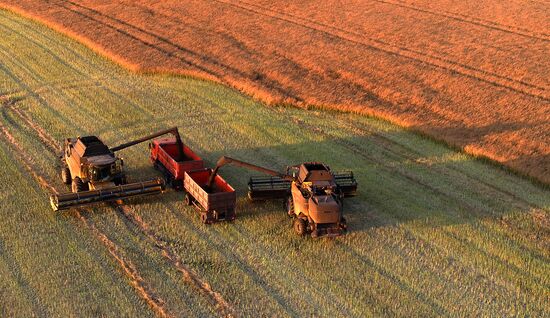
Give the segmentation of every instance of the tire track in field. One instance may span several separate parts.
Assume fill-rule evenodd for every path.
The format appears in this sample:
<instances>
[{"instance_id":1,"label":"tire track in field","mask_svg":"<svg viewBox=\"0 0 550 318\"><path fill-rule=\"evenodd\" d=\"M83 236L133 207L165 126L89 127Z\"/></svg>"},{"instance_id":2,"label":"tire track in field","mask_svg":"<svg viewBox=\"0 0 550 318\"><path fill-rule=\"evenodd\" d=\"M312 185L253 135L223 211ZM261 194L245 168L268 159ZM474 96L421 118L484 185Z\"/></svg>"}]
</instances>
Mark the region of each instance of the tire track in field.
<instances>
[{"instance_id":1,"label":"tire track in field","mask_svg":"<svg viewBox=\"0 0 550 318\"><path fill-rule=\"evenodd\" d=\"M286 303L285 297L291 297L280 292L280 286L275 287L268 283L264 277L266 276L250 265L249 254L230 253L234 246L239 244L238 240L234 239L228 240L210 233L218 231L212 228L206 230L193 227L190 223L189 218L194 216L184 215L174 207L164 204L165 208L172 212L176 219L191 232L196 236L201 238L209 246L215 246L214 250L221 255L224 259L236 264L238 269L252 280L256 286L263 290L270 297L291 317L298 317L299 313ZM344 313L341 307L343 304L336 298L325 295L323 301L328 302L336 302L336 308L333 304L334 309L338 310L341 315L347 317L351 315L347 309ZM278 258L275 265L284 268L293 268L293 271L298 273L297 278L305 278L308 282L311 280L304 276L302 271L298 268L295 268L287 263L283 266L284 259ZM314 300L310 298L309 289L307 295L303 293L300 297L313 307L318 308ZM245 232L236 228L243 228L237 224L233 224L235 229L250 241L255 239ZM261 258L272 257L275 255L264 253L260 254L253 248L254 256ZM289 277L297 274L292 272ZM291 281L297 276L293 276ZM235 235L228 234L233 237ZM283 271L278 272L283 274Z\"/></svg>"},{"instance_id":2,"label":"tire track in field","mask_svg":"<svg viewBox=\"0 0 550 318\"><path fill-rule=\"evenodd\" d=\"M421 152L406 145L398 143L372 129L352 125L347 122L340 121L351 131L356 131L363 135L371 135L381 140L376 144L387 152L392 154L398 158L404 158L415 164L423 166L432 170L438 171L442 174L452 178L452 176L448 174L447 170L456 173L459 179L461 177L475 181L473 185L481 190L489 190L491 194L497 195L507 199L513 199L518 208L533 213L544 213L549 211L548 208L543 207L533 203L505 189L500 188L494 185L464 171L454 166L446 166L444 169L437 165L432 166L425 162L415 160L423 156ZM529 254L535 258L546 261L546 259L535 250L532 250L529 246L518 240L513 238L508 233L504 235L516 243L518 248ZM397 151L390 148L392 145L402 149L402 151ZM408 153L418 155L416 157ZM479 225L482 228L487 226ZM509 227L518 228L512 225Z\"/></svg>"},{"instance_id":3,"label":"tire track in field","mask_svg":"<svg viewBox=\"0 0 550 318\"><path fill-rule=\"evenodd\" d=\"M218 310L223 317L235 317L236 313L230 304L226 302L222 295L214 291L208 283L200 278L195 272L185 266L183 262L153 230L143 221L139 215L129 207L122 205L114 205L115 210L121 213L124 217L132 222L135 226L141 230L144 235L152 241L157 248L161 250L161 254L180 272L181 272L186 280L208 297L209 302ZM37 133L41 142L45 145L55 154L61 152L61 148L53 138L38 125L31 120L28 115L19 109L10 105L9 107ZM117 248L112 241L108 240L107 236L95 228L93 231L104 243L110 251ZM87 220L78 213L77 217L83 219L83 221Z\"/></svg>"},{"instance_id":4,"label":"tire track in field","mask_svg":"<svg viewBox=\"0 0 550 318\"><path fill-rule=\"evenodd\" d=\"M183 274L184 279L195 287L208 298L208 300L219 312L224 317L236 317L236 310L225 300L221 294L213 290L209 283L202 279L191 269L187 267L181 259L155 231L131 208L123 205L118 205L114 208L119 212L138 228L139 228L146 237L153 242L156 247L161 251L162 256L168 260L176 270Z\"/></svg>"},{"instance_id":5,"label":"tire track in field","mask_svg":"<svg viewBox=\"0 0 550 318\"><path fill-rule=\"evenodd\" d=\"M32 312L33 316L44 318L51 317L52 313L48 311L47 307L43 305L34 287L31 287L24 274L21 270L21 266L17 259L10 250L6 248L4 243L0 238L0 261L3 261L10 273L12 278L25 296L25 300L27 300L32 308ZM6 279L3 275L2 279Z\"/></svg>"},{"instance_id":6,"label":"tire track in field","mask_svg":"<svg viewBox=\"0 0 550 318\"><path fill-rule=\"evenodd\" d=\"M109 94L125 102L125 104L129 105L147 115L154 116L148 109L142 107L125 97L115 92L101 82L102 77L92 77L87 73L85 73L65 60L61 58L50 49L31 36L22 33L4 24L0 23L0 26L12 32L37 46L61 65L69 69L78 75L89 79L89 86L92 87L97 86L108 94ZM20 86L26 86L28 93L34 97L42 98L38 94L41 90L34 91L25 84L15 79L14 76L10 75ZM40 82L44 82L43 77L37 78L38 75L30 71L20 62L20 67L24 69L31 77ZM66 45L53 38L43 34L38 34L49 40L50 43L54 43L61 47L68 49ZM74 50L69 51L77 58L83 61L87 61L85 58ZM66 88L80 88L83 86L69 85L68 84ZM14 23L18 24L21 22L6 18ZM10 56L12 60L15 58L4 51L5 55ZM62 117L59 112L55 111L57 116ZM45 106L43 101L38 101Z\"/></svg>"},{"instance_id":7,"label":"tire track in field","mask_svg":"<svg viewBox=\"0 0 550 318\"><path fill-rule=\"evenodd\" d=\"M461 198L439 189L413 175L389 165L388 163L370 156L365 152L358 148L354 143L335 138L330 134L291 115L281 114L287 117L287 119L312 132L325 136L327 139L332 140L337 144L365 159L378 165L389 173L397 174L413 183L421 186L431 192L441 197L450 199L459 204L464 209L456 210L462 214L466 211L477 211L477 214L466 212L466 214L477 218L481 216L485 216L490 218L494 218L494 213L490 210L472 205ZM523 271L515 265L497 255L491 255L502 265L507 266L520 275L526 277L535 282L540 283L541 279L537 276L533 275L529 272ZM476 227L483 232L483 225L477 223Z\"/></svg>"},{"instance_id":8,"label":"tire track in field","mask_svg":"<svg viewBox=\"0 0 550 318\"><path fill-rule=\"evenodd\" d=\"M422 52L388 43L378 39L364 37L364 35L337 27L327 25L308 19L266 8L255 4L239 1L239 4L233 3L226 0L209 0L220 3L259 15L293 24L310 30L315 32L319 32L346 41L365 46L385 53L412 60L419 63L425 64L445 70L449 72L455 72L464 76L496 86L507 89L546 101L550 101L550 99L546 94L546 89L524 81L518 80L494 73L478 69L474 67L456 62L444 57L440 57L429 53Z\"/></svg>"},{"instance_id":9,"label":"tire track in field","mask_svg":"<svg viewBox=\"0 0 550 318\"><path fill-rule=\"evenodd\" d=\"M153 32L149 31L117 18L81 4L68 0L62 2L87 11L95 15L112 21L116 24L122 25L140 33L153 38L171 47L177 51L175 52L180 52L188 54L203 61L228 70L243 77L244 73L229 65L223 63L213 58L201 54L177 44L170 40ZM94 21L112 29L118 32L127 32L114 26L110 25L105 22L97 20L90 16L78 11L71 9L64 5L64 8L73 12L84 16ZM152 48L156 49L170 56L174 55L174 53L167 51L159 46L149 42L146 42L152 46ZM143 44L146 44L145 40L135 37L131 38L139 41ZM122 33L127 36L130 34ZM189 64L192 66L197 66L193 64Z\"/></svg>"},{"instance_id":10,"label":"tire track in field","mask_svg":"<svg viewBox=\"0 0 550 318\"><path fill-rule=\"evenodd\" d=\"M416 160L422 158L423 154L417 150L404 144L397 143L375 130L363 125L354 125L346 121L339 120L343 124L351 131L356 131L364 136L371 135L379 139L380 143L376 143L385 150L399 158L405 158L417 164L422 165L434 170L441 171L442 174L444 171L437 166L431 166L427 163ZM446 166L445 168L474 181L493 191L495 193L500 193L522 203L523 208L541 210L548 210L529 201L507 190L500 188L464 171L452 166ZM402 151L398 151L391 148L392 146L396 146L402 149ZM316 116L313 112L310 116Z\"/></svg>"},{"instance_id":11,"label":"tire track in field","mask_svg":"<svg viewBox=\"0 0 550 318\"><path fill-rule=\"evenodd\" d=\"M104 233L99 230L91 220L84 216L85 210L81 209L75 209L75 213L78 219L91 231L95 238L99 240L107 249L109 253L116 261L126 276L130 279L130 283L138 293L154 311L158 315L162 317L172 317L165 307L164 301L156 295L150 286L142 277L133 263L124 256L115 243L108 238ZM4 140L11 144L17 155L21 160L19 161L28 173L37 180L40 186L52 193L58 194L57 191L43 175L38 172L33 168L34 164L33 161L23 149L6 127L0 123L0 131ZM9 101L4 103L3 108L7 104L9 105Z\"/></svg>"},{"instance_id":12,"label":"tire track in field","mask_svg":"<svg viewBox=\"0 0 550 318\"><path fill-rule=\"evenodd\" d=\"M202 66L183 56L175 55L181 51L187 53L205 62L230 72L238 76L242 79L249 80L252 78L256 81L260 81L271 90L276 92L283 97L288 97L298 102L303 102L303 99L291 91L289 87L286 87L278 81L256 73L248 74L243 72L238 69L222 63L218 60L197 53L173 42L163 37L133 25L124 21L87 7L70 1L65 1L69 4L91 12L96 15L114 21L114 23L128 27L146 36L152 37L159 41L175 48L175 52L168 51L158 45L142 39L122 29L99 20L82 12L70 8L65 5L56 3L56 5L99 24L115 31L165 55L169 58L174 57L205 74L207 79L227 84L231 86L235 86L230 83L240 81L230 76L224 76L225 73L220 73L214 70ZM195 74L196 77L203 78L205 77ZM152 73L157 72L153 68ZM145 72L150 71L145 68ZM161 67L160 72L163 72Z\"/></svg>"},{"instance_id":13,"label":"tire track in field","mask_svg":"<svg viewBox=\"0 0 550 318\"><path fill-rule=\"evenodd\" d=\"M418 7L410 4L404 1L374 0L370 0L372 1L395 6L412 10L432 15L445 17L451 19L462 22L480 26L495 30L513 34L526 37L533 39L545 41L550 41L550 34L536 32L528 29L519 27L502 24L497 22L448 11L438 11L423 7Z\"/></svg>"}]
</instances>

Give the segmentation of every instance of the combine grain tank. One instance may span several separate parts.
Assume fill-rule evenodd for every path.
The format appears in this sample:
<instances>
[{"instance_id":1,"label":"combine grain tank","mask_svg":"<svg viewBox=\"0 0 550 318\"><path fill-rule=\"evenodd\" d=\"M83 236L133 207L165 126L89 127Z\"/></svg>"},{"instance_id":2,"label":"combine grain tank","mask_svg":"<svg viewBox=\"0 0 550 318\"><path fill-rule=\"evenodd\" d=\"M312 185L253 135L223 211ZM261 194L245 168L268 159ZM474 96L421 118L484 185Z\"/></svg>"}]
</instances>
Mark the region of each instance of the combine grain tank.
<instances>
[{"instance_id":1,"label":"combine grain tank","mask_svg":"<svg viewBox=\"0 0 550 318\"><path fill-rule=\"evenodd\" d=\"M184 173L187 171L195 170L204 168L203 160L188 147L182 143L178 143L177 138L167 138L163 139L154 140L149 144L150 152L150 159L156 169L162 172L165 178L167 184L171 185L175 190L182 190L183 188Z\"/></svg>"},{"instance_id":2,"label":"combine grain tank","mask_svg":"<svg viewBox=\"0 0 550 318\"><path fill-rule=\"evenodd\" d=\"M234 189L220 176L216 174L211 186L207 186L209 179L212 174L213 169L203 169L195 170L185 172L184 183L184 188L186 192L184 200L187 205L194 205L200 212L201 221L206 224L221 221L233 221L236 216L235 210L236 202L236 194Z\"/></svg>"}]
</instances>

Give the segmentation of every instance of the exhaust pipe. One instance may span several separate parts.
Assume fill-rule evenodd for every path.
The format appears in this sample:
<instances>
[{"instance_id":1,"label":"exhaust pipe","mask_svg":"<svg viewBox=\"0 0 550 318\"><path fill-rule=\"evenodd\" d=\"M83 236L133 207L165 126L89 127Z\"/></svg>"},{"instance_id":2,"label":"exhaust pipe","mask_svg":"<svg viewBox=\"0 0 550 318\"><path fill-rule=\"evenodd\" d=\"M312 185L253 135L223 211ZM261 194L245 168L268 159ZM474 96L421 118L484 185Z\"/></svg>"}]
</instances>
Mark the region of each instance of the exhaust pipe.
<instances>
[{"instance_id":1,"label":"exhaust pipe","mask_svg":"<svg viewBox=\"0 0 550 318\"><path fill-rule=\"evenodd\" d=\"M57 211L100 202L112 201L125 198L137 196L162 193L165 189L165 183L162 179L149 180L151 181L139 182L116 186L103 189L94 190L75 193L55 194L50 196L50 202L53 210Z\"/></svg>"}]
</instances>

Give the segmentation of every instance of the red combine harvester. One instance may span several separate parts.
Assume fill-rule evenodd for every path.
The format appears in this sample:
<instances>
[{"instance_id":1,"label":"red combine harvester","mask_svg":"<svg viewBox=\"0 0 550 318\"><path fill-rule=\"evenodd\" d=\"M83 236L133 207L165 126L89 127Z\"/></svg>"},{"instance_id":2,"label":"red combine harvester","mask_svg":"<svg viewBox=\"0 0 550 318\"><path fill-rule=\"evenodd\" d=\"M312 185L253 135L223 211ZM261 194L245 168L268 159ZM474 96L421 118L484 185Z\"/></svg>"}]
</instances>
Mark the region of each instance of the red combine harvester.
<instances>
[{"instance_id":1,"label":"red combine harvester","mask_svg":"<svg viewBox=\"0 0 550 318\"><path fill-rule=\"evenodd\" d=\"M184 173L187 171L195 170L204 168L204 161L188 147L182 143L179 134L174 138L167 138L154 140L149 144L150 154L150 159L156 169L162 172L165 178L167 184L172 186L175 190L183 190L184 181Z\"/></svg>"}]
</instances>

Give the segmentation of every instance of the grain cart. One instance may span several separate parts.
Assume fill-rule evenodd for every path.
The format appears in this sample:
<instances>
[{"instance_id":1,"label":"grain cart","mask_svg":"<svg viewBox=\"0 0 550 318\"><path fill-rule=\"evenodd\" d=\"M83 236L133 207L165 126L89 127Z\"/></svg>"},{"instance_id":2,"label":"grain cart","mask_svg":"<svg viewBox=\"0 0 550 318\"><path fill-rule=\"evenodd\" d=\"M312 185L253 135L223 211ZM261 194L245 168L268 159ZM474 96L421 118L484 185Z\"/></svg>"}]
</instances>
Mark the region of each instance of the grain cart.
<instances>
[{"instance_id":1,"label":"grain cart","mask_svg":"<svg viewBox=\"0 0 550 318\"><path fill-rule=\"evenodd\" d=\"M236 194L234 189L219 175L213 175L213 170L205 168L191 171L186 171L184 179L184 188L186 192L184 200L187 205L192 205L199 209L201 221L206 224L221 221L233 221L236 216L235 210L236 202Z\"/></svg>"},{"instance_id":2,"label":"grain cart","mask_svg":"<svg viewBox=\"0 0 550 318\"><path fill-rule=\"evenodd\" d=\"M213 184L218 171L223 165L232 164L271 175L269 178L261 177L250 178L248 197L253 200L263 200L284 198L285 208L289 216L294 218L293 228L300 237L310 232L312 237L329 236L337 236L343 234L347 229L346 221L343 215L343 199L347 196L355 196L357 188L357 183L351 172L333 173L327 165L317 162L309 162L287 168L286 173L282 173L224 156L219 159L206 187L207 189Z\"/></svg>"},{"instance_id":3,"label":"grain cart","mask_svg":"<svg viewBox=\"0 0 550 318\"><path fill-rule=\"evenodd\" d=\"M50 197L50 202L54 211L100 202L116 200L135 196L162 193L165 188L165 182L160 179L127 184L127 179L123 169L124 163L122 158L116 156L115 152L154 138L170 133L174 135L178 144L182 144L177 128L170 128L132 141L112 148L107 147L97 136L90 136L65 139L63 155L60 156L62 164L61 169L61 177L64 183L71 185L72 193L55 194ZM177 150L177 158L184 156L183 151Z\"/></svg>"},{"instance_id":4,"label":"grain cart","mask_svg":"<svg viewBox=\"0 0 550 318\"><path fill-rule=\"evenodd\" d=\"M156 169L160 171L163 174L167 184L171 185L176 190L182 190L183 188L184 173L187 171L195 170L204 168L203 160L188 147L182 144L180 139L178 137L170 139L169 138L153 140L149 145L150 153L150 159Z\"/></svg>"}]
</instances>

